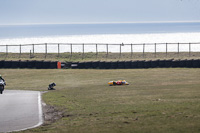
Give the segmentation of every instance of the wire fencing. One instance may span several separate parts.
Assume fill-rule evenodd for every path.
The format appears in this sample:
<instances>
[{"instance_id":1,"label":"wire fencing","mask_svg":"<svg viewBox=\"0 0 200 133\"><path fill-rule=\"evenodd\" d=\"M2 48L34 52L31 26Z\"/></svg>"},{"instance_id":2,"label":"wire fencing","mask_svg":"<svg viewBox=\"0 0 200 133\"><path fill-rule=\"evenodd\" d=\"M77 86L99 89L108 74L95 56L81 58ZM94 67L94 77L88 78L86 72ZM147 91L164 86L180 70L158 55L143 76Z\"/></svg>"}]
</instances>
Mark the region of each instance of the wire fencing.
<instances>
[{"instance_id":1,"label":"wire fencing","mask_svg":"<svg viewBox=\"0 0 200 133\"><path fill-rule=\"evenodd\" d=\"M35 53L40 53L44 54L45 59L47 57L49 53L52 53L57 54L57 57L60 57L60 54L65 53L69 53L71 58L72 57L74 53L80 53L83 59L85 58L85 54L89 53L90 52L95 54L97 59L99 53L104 53L107 58L111 53L115 53L119 54L119 58L121 58L123 53L129 53L130 58L133 58L135 53L140 53L143 58L144 58L147 53L150 53L154 55L154 57L158 57L159 53L165 54L166 58L171 53L175 53L179 56L180 53L188 53L188 57L191 57L192 53L200 53L200 43L152 43L132 44L123 44L125 43L119 44L105 44L97 43L99 44L93 43L44 43L40 44L29 44L9 45L0 45L0 50L1 56L7 56L11 53L18 53L20 58L23 53L29 53L33 58Z\"/></svg>"}]
</instances>

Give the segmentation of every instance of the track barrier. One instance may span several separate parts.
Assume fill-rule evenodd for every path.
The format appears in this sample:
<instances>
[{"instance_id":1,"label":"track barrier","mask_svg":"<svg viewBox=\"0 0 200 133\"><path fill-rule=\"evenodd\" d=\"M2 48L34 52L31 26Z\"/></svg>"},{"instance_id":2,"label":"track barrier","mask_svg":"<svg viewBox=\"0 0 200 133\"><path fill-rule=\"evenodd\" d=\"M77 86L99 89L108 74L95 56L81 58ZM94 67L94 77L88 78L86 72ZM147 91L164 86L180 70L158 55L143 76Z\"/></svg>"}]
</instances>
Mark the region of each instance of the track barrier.
<instances>
[{"instance_id":1,"label":"track barrier","mask_svg":"<svg viewBox=\"0 0 200 133\"><path fill-rule=\"evenodd\" d=\"M151 63L151 67L154 68L159 67L159 60L152 60Z\"/></svg>"},{"instance_id":2,"label":"track barrier","mask_svg":"<svg viewBox=\"0 0 200 133\"><path fill-rule=\"evenodd\" d=\"M144 64L144 68L151 68L151 61L145 61Z\"/></svg>"},{"instance_id":3,"label":"track barrier","mask_svg":"<svg viewBox=\"0 0 200 133\"><path fill-rule=\"evenodd\" d=\"M186 66L187 68L191 68L193 64L193 62L192 64L193 60L187 60L186 62Z\"/></svg>"},{"instance_id":4,"label":"track barrier","mask_svg":"<svg viewBox=\"0 0 200 133\"><path fill-rule=\"evenodd\" d=\"M149 60L125 61L110 61L112 62L106 61L98 61L90 62L92 61L86 62L66 62L48 61L44 61L28 60L20 61L22 60L16 61L15 61L9 60L11 61L4 60L0 60L0 68L21 68L40 69L70 69L68 68L77 69L128 69L147 68L145 69L152 68L196 68L200 68L200 59L192 59L190 60Z\"/></svg>"},{"instance_id":5,"label":"track barrier","mask_svg":"<svg viewBox=\"0 0 200 133\"><path fill-rule=\"evenodd\" d=\"M34 60L30 61L27 61L27 67L30 68L35 68L36 61Z\"/></svg>"},{"instance_id":6,"label":"track barrier","mask_svg":"<svg viewBox=\"0 0 200 133\"><path fill-rule=\"evenodd\" d=\"M105 69L110 69L111 67L111 62L105 62Z\"/></svg>"},{"instance_id":7,"label":"track barrier","mask_svg":"<svg viewBox=\"0 0 200 133\"><path fill-rule=\"evenodd\" d=\"M36 61L35 64L36 69L42 69L43 67L43 61Z\"/></svg>"},{"instance_id":8,"label":"track barrier","mask_svg":"<svg viewBox=\"0 0 200 133\"><path fill-rule=\"evenodd\" d=\"M95 61L93 62L92 63L92 68L97 69L95 68L99 68L99 61Z\"/></svg>"},{"instance_id":9,"label":"track barrier","mask_svg":"<svg viewBox=\"0 0 200 133\"><path fill-rule=\"evenodd\" d=\"M20 66L20 61L12 61L11 64L11 68L19 68Z\"/></svg>"},{"instance_id":10,"label":"track barrier","mask_svg":"<svg viewBox=\"0 0 200 133\"><path fill-rule=\"evenodd\" d=\"M200 59L195 59L197 60L193 60L192 63L193 68L200 68Z\"/></svg>"},{"instance_id":11,"label":"track barrier","mask_svg":"<svg viewBox=\"0 0 200 133\"><path fill-rule=\"evenodd\" d=\"M179 61L181 60L173 60L172 65L173 68L179 67L179 63L180 65Z\"/></svg>"},{"instance_id":12,"label":"track barrier","mask_svg":"<svg viewBox=\"0 0 200 133\"><path fill-rule=\"evenodd\" d=\"M4 60L0 60L0 68L4 68Z\"/></svg>"},{"instance_id":13,"label":"track barrier","mask_svg":"<svg viewBox=\"0 0 200 133\"><path fill-rule=\"evenodd\" d=\"M125 68L128 69L133 68L131 66L132 62L133 61L125 61Z\"/></svg>"},{"instance_id":14,"label":"track barrier","mask_svg":"<svg viewBox=\"0 0 200 133\"><path fill-rule=\"evenodd\" d=\"M168 68L172 67L172 60L165 60L165 67Z\"/></svg>"},{"instance_id":15,"label":"track barrier","mask_svg":"<svg viewBox=\"0 0 200 133\"><path fill-rule=\"evenodd\" d=\"M138 68L138 61L132 61L131 66L131 68Z\"/></svg>"},{"instance_id":16,"label":"track barrier","mask_svg":"<svg viewBox=\"0 0 200 133\"><path fill-rule=\"evenodd\" d=\"M111 67L109 68L113 69L117 69L118 67L118 62L111 62Z\"/></svg>"},{"instance_id":17,"label":"track barrier","mask_svg":"<svg viewBox=\"0 0 200 133\"><path fill-rule=\"evenodd\" d=\"M51 61L50 64L50 69L56 69L57 67L57 61Z\"/></svg>"},{"instance_id":18,"label":"track barrier","mask_svg":"<svg viewBox=\"0 0 200 133\"><path fill-rule=\"evenodd\" d=\"M49 69L50 67L50 65L51 61L43 61L43 67L41 68L45 69Z\"/></svg>"},{"instance_id":19,"label":"track barrier","mask_svg":"<svg viewBox=\"0 0 200 133\"><path fill-rule=\"evenodd\" d=\"M124 69L125 67L125 62L123 61L118 61L118 69Z\"/></svg>"},{"instance_id":20,"label":"track barrier","mask_svg":"<svg viewBox=\"0 0 200 133\"><path fill-rule=\"evenodd\" d=\"M4 68L11 68L12 64L12 61L4 61Z\"/></svg>"},{"instance_id":21,"label":"track barrier","mask_svg":"<svg viewBox=\"0 0 200 133\"><path fill-rule=\"evenodd\" d=\"M79 62L73 62L71 65L72 70L73 69L77 69L79 66Z\"/></svg>"},{"instance_id":22,"label":"track barrier","mask_svg":"<svg viewBox=\"0 0 200 133\"><path fill-rule=\"evenodd\" d=\"M105 62L104 61L100 61L99 64L99 69L105 69Z\"/></svg>"},{"instance_id":23,"label":"track barrier","mask_svg":"<svg viewBox=\"0 0 200 133\"><path fill-rule=\"evenodd\" d=\"M85 62L85 68L88 69L92 68L92 62Z\"/></svg>"},{"instance_id":24,"label":"track barrier","mask_svg":"<svg viewBox=\"0 0 200 133\"><path fill-rule=\"evenodd\" d=\"M60 69L61 69L61 62L57 62L57 68Z\"/></svg>"},{"instance_id":25,"label":"track barrier","mask_svg":"<svg viewBox=\"0 0 200 133\"><path fill-rule=\"evenodd\" d=\"M80 69L84 69L85 67L85 62L79 62L78 67Z\"/></svg>"},{"instance_id":26,"label":"track barrier","mask_svg":"<svg viewBox=\"0 0 200 133\"><path fill-rule=\"evenodd\" d=\"M25 61L20 61L19 64L19 68L27 68L27 60Z\"/></svg>"},{"instance_id":27,"label":"track barrier","mask_svg":"<svg viewBox=\"0 0 200 133\"><path fill-rule=\"evenodd\" d=\"M145 61L138 61L137 64L138 68L145 68L144 65Z\"/></svg>"}]
</instances>

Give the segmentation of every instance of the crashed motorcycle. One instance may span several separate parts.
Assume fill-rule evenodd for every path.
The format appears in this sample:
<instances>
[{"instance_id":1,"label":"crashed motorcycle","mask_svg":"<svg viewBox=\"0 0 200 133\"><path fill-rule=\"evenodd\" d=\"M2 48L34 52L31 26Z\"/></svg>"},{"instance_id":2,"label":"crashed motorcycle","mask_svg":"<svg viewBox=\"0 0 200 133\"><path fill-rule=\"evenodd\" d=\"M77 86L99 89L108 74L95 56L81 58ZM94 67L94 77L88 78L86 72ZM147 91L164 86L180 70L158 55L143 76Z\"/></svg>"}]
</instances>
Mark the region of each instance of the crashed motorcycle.
<instances>
[{"instance_id":1,"label":"crashed motorcycle","mask_svg":"<svg viewBox=\"0 0 200 133\"><path fill-rule=\"evenodd\" d=\"M119 80L117 81L110 81L108 82L109 86L122 85L128 85L130 84L126 81L124 80Z\"/></svg>"},{"instance_id":2,"label":"crashed motorcycle","mask_svg":"<svg viewBox=\"0 0 200 133\"><path fill-rule=\"evenodd\" d=\"M5 83L4 81L0 79L0 94L3 94Z\"/></svg>"}]
</instances>

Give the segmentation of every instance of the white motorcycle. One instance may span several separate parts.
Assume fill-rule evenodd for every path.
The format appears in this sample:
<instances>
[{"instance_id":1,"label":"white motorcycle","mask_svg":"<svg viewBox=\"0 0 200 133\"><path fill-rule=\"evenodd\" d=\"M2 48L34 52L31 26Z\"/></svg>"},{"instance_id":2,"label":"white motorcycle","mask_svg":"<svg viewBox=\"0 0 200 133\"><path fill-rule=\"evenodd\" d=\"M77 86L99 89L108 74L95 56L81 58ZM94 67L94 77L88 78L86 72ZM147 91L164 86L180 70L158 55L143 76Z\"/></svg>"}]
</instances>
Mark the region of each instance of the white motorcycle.
<instances>
[{"instance_id":1,"label":"white motorcycle","mask_svg":"<svg viewBox=\"0 0 200 133\"><path fill-rule=\"evenodd\" d=\"M0 79L0 94L2 94L4 90L5 82L4 81Z\"/></svg>"}]
</instances>

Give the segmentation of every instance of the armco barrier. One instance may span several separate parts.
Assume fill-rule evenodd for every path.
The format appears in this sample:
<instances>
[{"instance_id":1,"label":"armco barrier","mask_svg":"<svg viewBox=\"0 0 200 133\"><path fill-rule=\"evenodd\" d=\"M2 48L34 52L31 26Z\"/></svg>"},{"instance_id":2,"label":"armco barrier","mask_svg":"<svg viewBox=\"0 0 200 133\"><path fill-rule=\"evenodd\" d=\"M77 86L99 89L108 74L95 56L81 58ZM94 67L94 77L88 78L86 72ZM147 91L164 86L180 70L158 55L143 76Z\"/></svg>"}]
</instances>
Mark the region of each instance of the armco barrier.
<instances>
[{"instance_id":1,"label":"armco barrier","mask_svg":"<svg viewBox=\"0 0 200 133\"><path fill-rule=\"evenodd\" d=\"M4 60L0 60L0 68L4 68L4 63L5 61Z\"/></svg>"}]
</instances>

